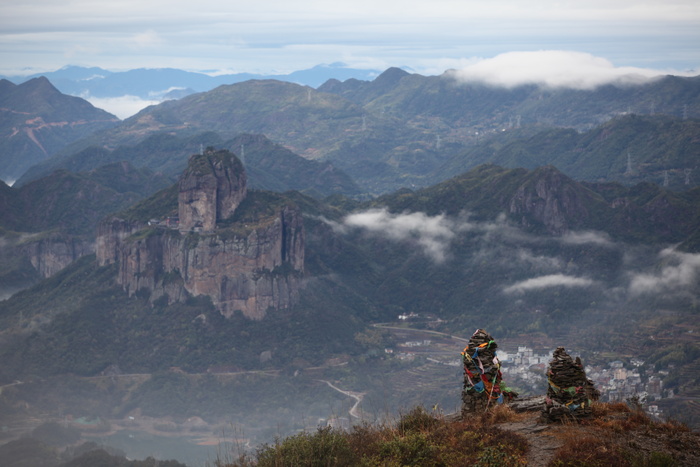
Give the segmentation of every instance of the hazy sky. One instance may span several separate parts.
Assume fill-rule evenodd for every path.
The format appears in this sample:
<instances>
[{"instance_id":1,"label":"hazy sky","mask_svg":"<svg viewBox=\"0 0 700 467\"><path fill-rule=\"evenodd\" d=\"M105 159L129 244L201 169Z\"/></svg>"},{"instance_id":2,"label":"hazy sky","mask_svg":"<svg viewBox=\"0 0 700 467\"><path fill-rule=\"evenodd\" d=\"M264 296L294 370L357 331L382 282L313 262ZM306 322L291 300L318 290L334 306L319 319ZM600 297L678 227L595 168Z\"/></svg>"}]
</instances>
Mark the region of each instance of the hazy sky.
<instances>
[{"instance_id":1,"label":"hazy sky","mask_svg":"<svg viewBox=\"0 0 700 467\"><path fill-rule=\"evenodd\" d=\"M115 71L136 68L174 67L195 71L214 70L226 72L289 72L322 63L345 62L351 67L381 69L391 66L407 67L422 74L437 74L449 68L464 68L483 59L514 51L563 50L581 52L580 57L607 59L605 66L648 68L669 72L700 70L700 0L589 0L567 1L488 0L326 0L231 0L167 0L1 0L0 5L0 74L10 75L57 69L65 65L97 66Z\"/></svg>"}]
</instances>

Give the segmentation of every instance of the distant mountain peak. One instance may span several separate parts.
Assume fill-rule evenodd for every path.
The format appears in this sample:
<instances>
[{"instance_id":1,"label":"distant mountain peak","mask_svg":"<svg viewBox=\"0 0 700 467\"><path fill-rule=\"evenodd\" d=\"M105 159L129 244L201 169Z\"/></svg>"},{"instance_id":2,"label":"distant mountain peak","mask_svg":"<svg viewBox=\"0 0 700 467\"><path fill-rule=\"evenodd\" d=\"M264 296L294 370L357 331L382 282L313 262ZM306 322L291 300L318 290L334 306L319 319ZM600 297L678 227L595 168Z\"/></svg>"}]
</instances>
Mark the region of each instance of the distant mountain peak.
<instances>
[{"instance_id":1,"label":"distant mountain peak","mask_svg":"<svg viewBox=\"0 0 700 467\"><path fill-rule=\"evenodd\" d=\"M388 83L394 84L401 80L403 77L411 75L403 69L396 67L390 67L378 76L374 81L377 83L390 84Z\"/></svg>"},{"instance_id":2,"label":"distant mountain peak","mask_svg":"<svg viewBox=\"0 0 700 467\"><path fill-rule=\"evenodd\" d=\"M15 87L16 85L10 81L6 79L0 79L0 93L3 93Z\"/></svg>"},{"instance_id":3,"label":"distant mountain peak","mask_svg":"<svg viewBox=\"0 0 700 467\"><path fill-rule=\"evenodd\" d=\"M59 92L54 86L47 78L43 76L38 76L40 77L33 78L19 85L21 88L35 90L44 90L59 93Z\"/></svg>"}]
</instances>

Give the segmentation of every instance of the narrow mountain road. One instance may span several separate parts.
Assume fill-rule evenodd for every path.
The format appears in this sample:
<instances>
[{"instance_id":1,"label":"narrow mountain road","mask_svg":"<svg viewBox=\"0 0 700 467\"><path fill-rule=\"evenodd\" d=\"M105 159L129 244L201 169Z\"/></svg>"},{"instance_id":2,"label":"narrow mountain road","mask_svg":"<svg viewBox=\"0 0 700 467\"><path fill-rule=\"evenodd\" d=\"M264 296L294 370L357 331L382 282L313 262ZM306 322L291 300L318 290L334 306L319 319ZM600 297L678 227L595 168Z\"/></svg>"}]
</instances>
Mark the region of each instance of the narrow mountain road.
<instances>
[{"instance_id":1,"label":"narrow mountain road","mask_svg":"<svg viewBox=\"0 0 700 467\"><path fill-rule=\"evenodd\" d=\"M467 343L469 342L469 339L437 331L430 330L409 328L407 327L393 326L382 323L371 324L373 327L385 329L390 329L402 331L421 333L431 334L451 338L455 340Z\"/></svg>"},{"instance_id":2,"label":"narrow mountain road","mask_svg":"<svg viewBox=\"0 0 700 467\"><path fill-rule=\"evenodd\" d=\"M349 411L350 416L358 419L361 418L358 412L359 406L365 394L366 393L362 393L347 391L343 390L334 385L330 382L326 380L317 380L317 381L326 383L330 387L335 390L345 395L355 399L356 401L352 408Z\"/></svg>"}]
</instances>

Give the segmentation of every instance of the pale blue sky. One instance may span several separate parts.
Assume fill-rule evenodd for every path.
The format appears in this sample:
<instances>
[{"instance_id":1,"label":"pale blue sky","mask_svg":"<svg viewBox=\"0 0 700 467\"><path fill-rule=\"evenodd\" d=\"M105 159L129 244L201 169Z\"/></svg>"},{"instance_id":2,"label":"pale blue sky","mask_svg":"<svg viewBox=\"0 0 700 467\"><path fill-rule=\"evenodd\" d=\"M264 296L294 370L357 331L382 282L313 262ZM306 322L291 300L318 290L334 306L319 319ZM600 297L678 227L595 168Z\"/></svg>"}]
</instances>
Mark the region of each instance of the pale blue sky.
<instances>
[{"instance_id":1,"label":"pale blue sky","mask_svg":"<svg viewBox=\"0 0 700 467\"><path fill-rule=\"evenodd\" d=\"M108 0L99 2L83 0L5 0L0 3L0 74L12 75L55 70L65 65L97 66L115 71L144 67L173 67L196 71L284 73L324 63L343 61L351 67L381 69L400 65L424 74L437 74L449 68L464 68L487 58L514 51L562 50L579 52L608 60L610 66L646 68L667 72L700 71L700 2L696 0L633 1L629 0L532 1L516 0L359 0L347 1L285 0L234 1L206 0Z\"/></svg>"}]
</instances>

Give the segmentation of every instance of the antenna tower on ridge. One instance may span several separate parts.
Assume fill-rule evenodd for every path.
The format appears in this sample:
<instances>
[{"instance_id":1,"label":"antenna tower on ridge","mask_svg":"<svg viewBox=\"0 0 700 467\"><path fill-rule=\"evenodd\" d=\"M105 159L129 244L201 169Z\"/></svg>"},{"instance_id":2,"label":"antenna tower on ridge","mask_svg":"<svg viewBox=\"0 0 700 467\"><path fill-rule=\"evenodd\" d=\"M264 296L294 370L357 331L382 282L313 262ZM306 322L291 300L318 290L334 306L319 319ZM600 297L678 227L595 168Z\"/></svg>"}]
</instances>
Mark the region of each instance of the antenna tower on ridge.
<instances>
[{"instance_id":1,"label":"antenna tower on ridge","mask_svg":"<svg viewBox=\"0 0 700 467\"><path fill-rule=\"evenodd\" d=\"M627 166L625 174L627 175L631 175L633 171L632 157L629 151L627 153Z\"/></svg>"},{"instance_id":2,"label":"antenna tower on ridge","mask_svg":"<svg viewBox=\"0 0 700 467\"><path fill-rule=\"evenodd\" d=\"M663 185L664 187L668 187L669 181L669 177L668 170L664 170L664 174Z\"/></svg>"},{"instance_id":3,"label":"antenna tower on ridge","mask_svg":"<svg viewBox=\"0 0 700 467\"><path fill-rule=\"evenodd\" d=\"M241 161L244 165L245 163L245 148L244 144L241 144L241 150L240 148L241 157Z\"/></svg>"},{"instance_id":4,"label":"antenna tower on ridge","mask_svg":"<svg viewBox=\"0 0 700 467\"><path fill-rule=\"evenodd\" d=\"M200 143L200 153L198 154L203 155L204 155L204 147L202 143Z\"/></svg>"},{"instance_id":5,"label":"antenna tower on ridge","mask_svg":"<svg viewBox=\"0 0 700 467\"><path fill-rule=\"evenodd\" d=\"M690 185L690 176L692 172L692 169L688 168L684 170L685 176L685 185Z\"/></svg>"}]
</instances>

